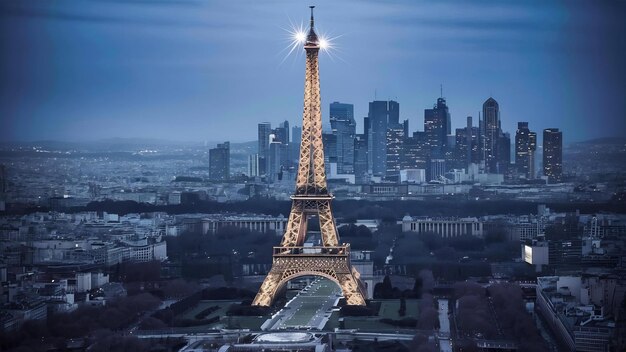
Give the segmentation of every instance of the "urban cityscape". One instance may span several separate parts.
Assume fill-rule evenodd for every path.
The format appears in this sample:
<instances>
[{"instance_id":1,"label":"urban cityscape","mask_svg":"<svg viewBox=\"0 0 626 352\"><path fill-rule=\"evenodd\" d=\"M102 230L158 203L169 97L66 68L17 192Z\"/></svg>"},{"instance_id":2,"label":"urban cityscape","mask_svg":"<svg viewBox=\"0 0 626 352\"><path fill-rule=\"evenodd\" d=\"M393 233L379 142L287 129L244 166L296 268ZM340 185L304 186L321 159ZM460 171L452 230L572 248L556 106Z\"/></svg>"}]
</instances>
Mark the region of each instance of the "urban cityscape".
<instances>
[{"instance_id":1,"label":"urban cityscape","mask_svg":"<svg viewBox=\"0 0 626 352\"><path fill-rule=\"evenodd\" d=\"M553 105L548 91L545 100L523 101L521 85L511 82L478 98L474 87L447 89L446 81L427 80L433 92L422 92L423 106L399 93L399 98L381 98L373 82L373 97L340 93L338 75L326 74L328 65L356 68L340 58L341 41L377 37L365 25L356 36L332 36L323 31L338 17L355 22L339 3L269 5L249 11L221 3L123 1L116 5L94 3L78 11L67 4L56 7L30 1L0 5L2 26L16 25L16 35L7 35L7 48L18 48L22 37L34 49L9 54L1 70L10 72L9 62L25 65L2 79L2 140L0 144L0 351L329 351L626 351L626 142L623 67L626 51L623 40L610 50L595 42L599 34L621 28L625 7L610 3L550 5L547 10L587 25L593 14L605 15L581 41L591 40L607 65L617 65L604 79L619 99L607 110L597 106L584 126L576 116L545 116L570 109ZM75 111L118 111L116 104L78 94L69 109L63 110L56 91L43 99L32 85L49 84L63 91L63 78L40 78L38 71L84 75L80 69L34 68L36 52L58 46L51 60L100 54L101 44L93 43L94 54L55 41L59 38L71 40L80 36L69 28L85 28L85 39L104 28L122 41L125 35L157 40L136 45L149 51L172 40L159 29L171 29L178 39L208 40L195 32L197 24L220 37L275 25L256 15L284 11L296 9L289 20L287 57L272 60L294 61L293 69L281 67L269 75L292 70L298 75L288 82L290 95L271 104L296 106L299 116L285 115L279 106L241 120L233 116L207 117L230 127L204 129L205 140L176 135L179 124L192 134L203 127L181 113L166 119L174 140L160 137L160 117L138 109L126 124L117 117L70 118ZM380 5L366 2L364 12L351 14L364 20L371 13L402 14L424 8L406 3ZM519 7L497 1L471 5L453 2L454 7L512 15L514 25ZM89 59L101 82L114 82L112 55ZM47 120L28 104L41 98L50 109L69 115ZM231 83L249 94L268 95L255 76L249 82ZM210 79L211 91L220 96L233 88L219 74ZM135 57L123 57L123 69L155 64ZM236 30L226 25L233 12L251 23ZM183 74L165 52L156 66ZM550 79L540 74L526 82L550 90ZM208 66L186 61L183 48L176 59L197 70L209 70ZM240 96L223 104L236 112L247 101ZM469 18L455 19L451 27L476 28ZM146 97L128 88L128 107ZM48 29L51 40L39 42L30 35ZM215 44L214 50L229 62L228 47ZM116 88L132 87L142 75L138 73ZM137 122L144 132L131 137L125 134ZM528 105L535 105L536 116L518 113ZM214 11L215 24L196 13ZM149 103L168 111L168 104L157 99ZM156 94L149 79L140 90ZM541 2L529 2L524 9L535 11ZM269 37L249 37L252 46ZM194 106L195 97L176 104ZM486 31L500 28L490 21ZM257 65L236 59L236 65ZM400 29L372 24L392 32ZM491 51L488 40L479 47ZM113 125L115 134L102 134ZM570 104L597 104L580 100ZM109 88L83 87L87 91Z\"/></svg>"}]
</instances>

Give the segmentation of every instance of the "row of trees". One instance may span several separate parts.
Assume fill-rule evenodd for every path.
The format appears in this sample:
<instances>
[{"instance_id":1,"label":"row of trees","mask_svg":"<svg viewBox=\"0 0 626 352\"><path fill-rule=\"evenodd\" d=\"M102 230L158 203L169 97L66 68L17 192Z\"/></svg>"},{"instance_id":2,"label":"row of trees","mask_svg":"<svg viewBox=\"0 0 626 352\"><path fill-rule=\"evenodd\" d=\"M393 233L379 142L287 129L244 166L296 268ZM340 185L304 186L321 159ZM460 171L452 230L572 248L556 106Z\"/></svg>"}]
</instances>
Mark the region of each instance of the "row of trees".
<instances>
[{"instance_id":1,"label":"row of trees","mask_svg":"<svg viewBox=\"0 0 626 352\"><path fill-rule=\"evenodd\" d=\"M64 313L49 315L47 321L27 321L19 331L0 336L0 350L6 350L20 346L28 346L35 351L45 346L55 346L60 347L65 346L66 340L88 337L94 342L104 335L108 336L127 327L138 318L141 313L155 308L161 303L160 299L147 293L134 296L123 297L107 302L107 305L99 307L83 306L70 313Z\"/></svg>"},{"instance_id":2,"label":"row of trees","mask_svg":"<svg viewBox=\"0 0 626 352\"><path fill-rule=\"evenodd\" d=\"M457 303L455 314L457 327L461 336L456 336L469 342L473 338L496 339L504 339L517 341L522 351L548 351L548 347L543 339L534 323L530 314L526 312L522 295L522 291L518 284L500 283L491 285L487 288L472 282L461 282L454 285L454 296Z\"/></svg>"},{"instance_id":3,"label":"row of trees","mask_svg":"<svg viewBox=\"0 0 626 352\"><path fill-rule=\"evenodd\" d=\"M408 214L415 216L427 215L432 216L480 216L496 214L501 214L504 208L507 213L520 215L535 213L537 204L533 202L510 200L460 200L456 198L423 201L403 200L378 201L358 200L338 200L333 203L334 214L351 222L357 219L380 219L384 221L393 222ZM288 214L291 206L291 201L280 201L270 198L254 198L242 202L226 203L198 200L188 204L168 205L154 205L129 201L117 201L109 200L92 202L85 206L71 208L69 211L104 211L118 214L160 212L166 212L171 214L236 212L241 213L260 213L273 215ZM603 203L546 203L550 208L560 212L572 212L579 210L584 213L612 212L621 213L626 213L626 204L620 201ZM24 213L46 210L40 207L36 208L26 208L13 205L9 212Z\"/></svg>"}]
</instances>

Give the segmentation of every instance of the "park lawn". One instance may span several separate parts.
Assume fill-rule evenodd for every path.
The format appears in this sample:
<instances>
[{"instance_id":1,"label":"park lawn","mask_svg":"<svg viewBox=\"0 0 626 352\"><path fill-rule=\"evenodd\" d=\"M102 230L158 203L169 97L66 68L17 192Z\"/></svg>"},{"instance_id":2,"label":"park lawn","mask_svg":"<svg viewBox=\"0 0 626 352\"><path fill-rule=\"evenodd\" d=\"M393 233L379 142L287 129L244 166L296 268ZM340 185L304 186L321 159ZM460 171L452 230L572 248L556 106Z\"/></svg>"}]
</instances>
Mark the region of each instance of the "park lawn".
<instances>
[{"instance_id":1,"label":"park lawn","mask_svg":"<svg viewBox=\"0 0 626 352\"><path fill-rule=\"evenodd\" d=\"M195 316L204 310L210 307L215 306L219 306L220 308L205 317L204 319L209 319L215 316L225 316L228 309L232 304L239 304L241 301L233 301L201 300L197 305L182 313L181 312L180 318L185 319L196 320Z\"/></svg>"}]
</instances>

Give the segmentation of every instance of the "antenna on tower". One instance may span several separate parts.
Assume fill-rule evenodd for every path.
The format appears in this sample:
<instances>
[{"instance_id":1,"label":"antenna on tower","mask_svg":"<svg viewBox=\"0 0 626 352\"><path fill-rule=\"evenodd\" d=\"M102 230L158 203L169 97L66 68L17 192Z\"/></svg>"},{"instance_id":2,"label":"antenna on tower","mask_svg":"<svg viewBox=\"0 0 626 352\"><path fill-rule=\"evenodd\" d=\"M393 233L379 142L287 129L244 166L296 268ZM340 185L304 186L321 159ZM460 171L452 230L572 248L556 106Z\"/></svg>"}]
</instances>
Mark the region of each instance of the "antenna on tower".
<instances>
[{"instance_id":1,"label":"antenna on tower","mask_svg":"<svg viewBox=\"0 0 626 352\"><path fill-rule=\"evenodd\" d=\"M440 98L443 98L443 91L442 84L440 84Z\"/></svg>"},{"instance_id":2,"label":"antenna on tower","mask_svg":"<svg viewBox=\"0 0 626 352\"><path fill-rule=\"evenodd\" d=\"M309 6L311 10L310 27L313 28L314 28L314 20L313 9L316 7L314 6Z\"/></svg>"}]
</instances>

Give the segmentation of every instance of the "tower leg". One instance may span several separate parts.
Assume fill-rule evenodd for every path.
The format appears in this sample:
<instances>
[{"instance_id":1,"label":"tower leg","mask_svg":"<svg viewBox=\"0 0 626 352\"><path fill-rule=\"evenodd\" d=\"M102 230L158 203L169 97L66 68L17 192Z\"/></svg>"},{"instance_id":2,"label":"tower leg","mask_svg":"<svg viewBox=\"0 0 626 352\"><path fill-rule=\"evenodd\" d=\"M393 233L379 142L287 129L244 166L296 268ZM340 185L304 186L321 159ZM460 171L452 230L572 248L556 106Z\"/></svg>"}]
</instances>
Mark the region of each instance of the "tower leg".
<instances>
[{"instance_id":1,"label":"tower leg","mask_svg":"<svg viewBox=\"0 0 626 352\"><path fill-rule=\"evenodd\" d=\"M257 306L270 306L273 300L281 280L282 274L277 272L272 268L264 280L252 304L252 305Z\"/></svg>"},{"instance_id":2,"label":"tower leg","mask_svg":"<svg viewBox=\"0 0 626 352\"><path fill-rule=\"evenodd\" d=\"M300 201L294 201L292 204L292 209L291 209L287 225L287 228L284 234L282 239L281 246L285 247L298 245L298 241L301 237L302 227L306 225L306 219L304 219L305 215L303 209L303 203ZM306 232L306 227L304 228Z\"/></svg>"},{"instance_id":3,"label":"tower leg","mask_svg":"<svg viewBox=\"0 0 626 352\"><path fill-rule=\"evenodd\" d=\"M329 200L318 201L318 213L323 244L325 246L338 246L337 232Z\"/></svg>"},{"instance_id":4,"label":"tower leg","mask_svg":"<svg viewBox=\"0 0 626 352\"><path fill-rule=\"evenodd\" d=\"M366 304L365 300L364 289L358 280L354 275L355 270L353 268L352 273L347 273L339 276L338 279L344 296L348 305L354 305L365 306Z\"/></svg>"}]
</instances>

